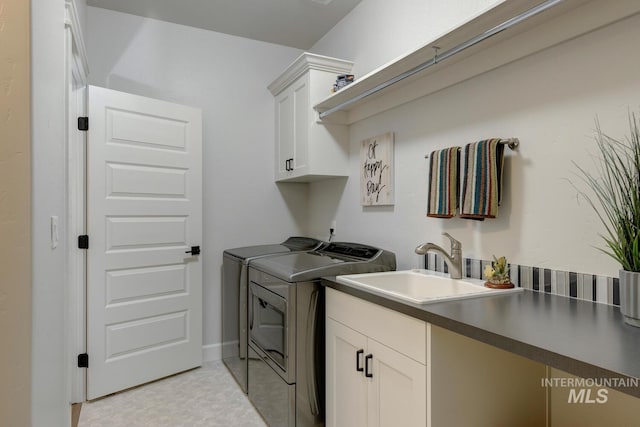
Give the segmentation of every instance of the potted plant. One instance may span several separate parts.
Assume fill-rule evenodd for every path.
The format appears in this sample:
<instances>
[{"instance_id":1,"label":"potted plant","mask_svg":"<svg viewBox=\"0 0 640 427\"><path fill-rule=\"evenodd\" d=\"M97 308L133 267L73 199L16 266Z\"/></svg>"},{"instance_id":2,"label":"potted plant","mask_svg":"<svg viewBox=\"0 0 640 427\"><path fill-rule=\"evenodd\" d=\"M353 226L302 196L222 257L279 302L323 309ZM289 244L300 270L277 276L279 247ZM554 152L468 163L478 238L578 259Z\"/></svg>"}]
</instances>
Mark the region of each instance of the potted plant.
<instances>
[{"instance_id":1,"label":"potted plant","mask_svg":"<svg viewBox=\"0 0 640 427\"><path fill-rule=\"evenodd\" d=\"M511 282L509 275L509 269L506 258L503 256L497 259L494 254L492 264L485 266L484 274L487 279L485 286L490 288L499 289L504 289L513 288L514 286Z\"/></svg>"},{"instance_id":2,"label":"potted plant","mask_svg":"<svg viewBox=\"0 0 640 427\"><path fill-rule=\"evenodd\" d=\"M618 261L622 267L620 271L620 308L626 323L640 328L640 125L634 113L629 115L630 135L623 140L617 140L603 133L597 121L595 138L600 156L596 159L595 172L590 172L577 165L580 176L591 190L589 194L578 189L579 192L595 211L605 228L605 232L602 236L607 247L598 249Z\"/></svg>"}]
</instances>

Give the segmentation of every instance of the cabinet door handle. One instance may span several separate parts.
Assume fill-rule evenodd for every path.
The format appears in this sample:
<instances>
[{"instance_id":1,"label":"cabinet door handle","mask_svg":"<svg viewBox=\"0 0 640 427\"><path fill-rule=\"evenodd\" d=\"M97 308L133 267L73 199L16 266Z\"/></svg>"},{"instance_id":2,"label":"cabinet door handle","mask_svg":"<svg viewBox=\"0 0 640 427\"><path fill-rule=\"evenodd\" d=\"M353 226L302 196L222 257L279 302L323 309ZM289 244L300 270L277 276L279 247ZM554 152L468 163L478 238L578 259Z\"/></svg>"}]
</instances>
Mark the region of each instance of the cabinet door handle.
<instances>
[{"instance_id":1,"label":"cabinet door handle","mask_svg":"<svg viewBox=\"0 0 640 427\"><path fill-rule=\"evenodd\" d=\"M292 171L294 170L293 164L293 160L295 159L291 158L287 161L289 161L289 169L287 170Z\"/></svg>"},{"instance_id":2,"label":"cabinet door handle","mask_svg":"<svg viewBox=\"0 0 640 427\"><path fill-rule=\"evenodd\" d=\"M356 370L359 372L363 372L364 369L363 368L361 365L361 358L360 356L365 352L363 351L365 350L361 349L357 351L356 352Z\"/></svg>"},{"instance_id":3,"label":"cabinet door handle","mask_svg":"<svg viewBox=\"0 0 640 427\"><path fill-rule=\"evenodd\" d=\"M285 162L285 170L288 171L290 170L289 165L289 160L288 158Z\"/></svg>"},{"instance_id":4,"label":"cabinet door handle","mask_svg":"<svg viewBox=\"0 0 640 427\"><path fill-rule=\"evenodd\" d=\"M372 372L370 372L370 368L369 361L373 358L372 354L369 354L365 356L365 377L370 378L374 377L373 376Z\"/></svg>"}]
</instances>

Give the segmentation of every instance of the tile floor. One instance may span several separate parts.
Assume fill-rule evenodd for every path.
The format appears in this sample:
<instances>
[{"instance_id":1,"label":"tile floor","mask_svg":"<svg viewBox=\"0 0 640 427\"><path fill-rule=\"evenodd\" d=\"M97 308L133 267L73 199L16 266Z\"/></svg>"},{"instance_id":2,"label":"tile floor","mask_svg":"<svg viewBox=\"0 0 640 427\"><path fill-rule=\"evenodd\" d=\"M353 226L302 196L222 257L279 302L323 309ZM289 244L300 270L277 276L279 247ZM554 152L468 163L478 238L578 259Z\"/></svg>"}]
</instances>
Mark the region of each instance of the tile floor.
<instances>
[{"instance_id":1,"label":"tile floor","mask_svg":"<svg viewBox=\"0 0 640 427\"><path fill-rule=\"evenodd\" d=\"M82 405L78 427L193 427L197 426L254 427L262 427L267 426L237 385L221 361L204 363L203 367L193 370Z\"/></svg>"}]
</instances>

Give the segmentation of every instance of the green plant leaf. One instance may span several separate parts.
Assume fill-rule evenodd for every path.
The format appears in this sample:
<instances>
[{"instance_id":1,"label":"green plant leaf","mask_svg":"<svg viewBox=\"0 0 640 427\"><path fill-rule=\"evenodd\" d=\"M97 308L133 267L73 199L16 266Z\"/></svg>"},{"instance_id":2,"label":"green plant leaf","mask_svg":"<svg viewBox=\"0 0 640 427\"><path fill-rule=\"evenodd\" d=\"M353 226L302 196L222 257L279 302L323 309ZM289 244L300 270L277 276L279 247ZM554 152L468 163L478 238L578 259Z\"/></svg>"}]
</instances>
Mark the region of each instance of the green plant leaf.
<instances>
[{"instance_id":1,"label":"green plant leaf","mask_svg":"<svg viewBox=\"0 0 640 427\"><path fill-rule=\"evenodd\" d=\"M594 211L604 226L606 234L601 235L607 249L597 248L603 253L617 260L625 270L639 272L640 268L640 125L635 114L629 113L630 136L621 141L613 138L603 132L597 120L595 140L600 156L595 161L595 172L590 172L573 162L578 171L577 175L590 191L583 190L573 183L580 197L585 200Z\"/></svg>"}]
</instances>

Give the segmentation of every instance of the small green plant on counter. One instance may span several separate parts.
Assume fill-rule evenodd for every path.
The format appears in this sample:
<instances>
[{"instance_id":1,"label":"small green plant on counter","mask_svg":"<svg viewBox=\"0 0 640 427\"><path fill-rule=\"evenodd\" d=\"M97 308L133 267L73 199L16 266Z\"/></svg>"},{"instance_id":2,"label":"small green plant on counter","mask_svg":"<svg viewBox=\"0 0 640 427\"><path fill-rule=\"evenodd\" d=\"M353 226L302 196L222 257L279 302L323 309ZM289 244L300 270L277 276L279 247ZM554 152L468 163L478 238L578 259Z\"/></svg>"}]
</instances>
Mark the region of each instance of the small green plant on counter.
<instances>
[{"instance_id":1,"label":"small green plant on counter","mask_svg":"<svg viewBox=\"0 0 640 427\"><path fill-rule=\"evenodd\" d=\"M486 278L490 283L497 284L510 284L509 269L507 262L507 259L503 256L497 258L493 254L493 260L490 265L487 265L484 270L484 274Z\"/></svg>"},{"instance_id":2,"label":"small green plant on counter","mask_svg":"<svg viewBox=\"0 0 640 427\"><path fill-rule=\"evenodd\" d=\"M622 140L617 140L603 133L597 121L595 139L601 156L596 161L596 171L592 173L574 163L578 169L580 177L591 190L590 194L577 188L578 192L591 206L605 227L606 233L601 236L606 244L606 249L599 249L619 262L625 271L640 272L640 125L635 115L629 113L630 136Z\"/></svg>"}]
</instances>

